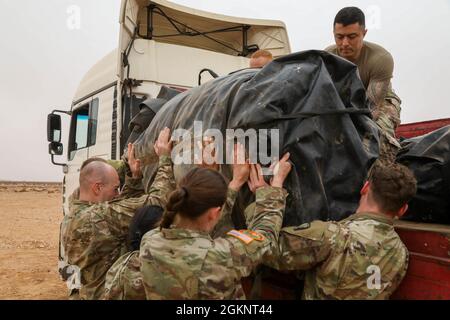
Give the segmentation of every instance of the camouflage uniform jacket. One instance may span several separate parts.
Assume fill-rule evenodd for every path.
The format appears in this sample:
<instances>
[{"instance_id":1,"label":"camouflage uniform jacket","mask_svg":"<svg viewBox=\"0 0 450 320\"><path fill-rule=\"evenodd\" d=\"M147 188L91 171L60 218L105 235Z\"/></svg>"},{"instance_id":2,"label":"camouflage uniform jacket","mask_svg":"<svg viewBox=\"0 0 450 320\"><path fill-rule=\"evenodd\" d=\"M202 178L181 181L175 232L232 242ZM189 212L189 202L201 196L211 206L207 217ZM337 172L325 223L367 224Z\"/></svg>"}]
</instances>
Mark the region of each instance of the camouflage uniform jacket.
<instances>
[{"instance_id":1,"label":"camouflage uniform jacket","mask_svg":"<svg viewBox=\"0 0 450 320\"><path fill-rule=\"evenodd\" d=\"M263 257L276 245L281 224L287 194L285 190L278 188L266 187L257 190L256 196L257 200L255 213L250 222L249 229L240 231L232 230L224 238L212 239L209 234L175 228L154 230L146 234L142 241L140 253L141 263L141 268L147 299L167 299L171 300L184 299L246 299L240 280L250 274L255 266L262 262Z\"/></svg>"},{"instance_id":2,"label":"camouflage uniform jacket","mask_svg":"<svg viewBox=\"0 0 450 320\"><path fill-rule=\"evenodd\" d=\"M297 227L283 228L280 235L278 259L270 260L269 265L280 270L308 270L305 275L304 299L388 299L401 282L406 273L408 264L408 251L395 231L392 220L372 213L358 213L340 222L327 222L317 221Z\"/></svg>"},{"instance_id":3,"label":"camouflage uniform jacket","mask_svg":"<svg viewBox=\"0 0 450 320\"><path fill-rule=\"evenodd\" d=\"M146 296L142 280L140 269L139 251L138 251L128 253L117 260L107 273L105 287L105 300L146 300Z\"/></svg>"},{"instance_id":4,"label":"camouflage uniform jacket","mask_svg":"<svg viewBox=\"0 0 450 320\"><path fill-rule=\"evenodd\" d=\"M134 252L132 253L128 253L117 260L108 272L106 278L105 291L106 289L105 299L110 300L145 300L146 296L140 271L139 252ZM229 188L225 205L223 206L221 219L217 225L220 228L228 228L227 231L229 231L233 228L229 226L229 219L231 216L231 211L236 198L237 192Z\"/></svg>"},{"instance_id":5,"label":"camouflage uniform jacket","mask_svg":"<svg viewBox=\"0 0 450 320\"><path fill-rule=\"evenodd\" d=\"M104 292L105 277L108 270L119 257L127 252L126 247L126 239L130 222L137 209L146 205L158 205L164 208L167 202L167 195L175 188L171 161L169 157L160 157L159 169L149 193L137 198L119 198L109 202L94 204L78 200L74 200L69 214L64 217L62 228L62 237L67 263L78 267L80 271L80 280L81 284L80 299L101 299Z\"/></svg>"}]
</instances>

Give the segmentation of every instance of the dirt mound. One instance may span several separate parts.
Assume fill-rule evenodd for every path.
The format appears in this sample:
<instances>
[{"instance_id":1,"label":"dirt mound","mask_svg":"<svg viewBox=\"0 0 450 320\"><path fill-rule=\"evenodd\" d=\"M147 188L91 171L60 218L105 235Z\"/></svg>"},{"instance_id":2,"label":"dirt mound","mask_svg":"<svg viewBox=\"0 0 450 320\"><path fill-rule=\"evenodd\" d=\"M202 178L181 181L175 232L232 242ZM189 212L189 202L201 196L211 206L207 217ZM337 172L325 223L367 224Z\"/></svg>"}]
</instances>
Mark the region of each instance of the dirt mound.
<instances>
[{"instance_id":1,"label":"dirt mound","mask_svg":"<svg viewBox=\"0 0 450 320\"><path fill-rule=\"evenodd\" d=\"M35 192L52 194L61 192L62 185L59 183L48 183L26 182L0 182L0 192L14 192L18 193L31 192Z\"/></svg>"}]
</instances>

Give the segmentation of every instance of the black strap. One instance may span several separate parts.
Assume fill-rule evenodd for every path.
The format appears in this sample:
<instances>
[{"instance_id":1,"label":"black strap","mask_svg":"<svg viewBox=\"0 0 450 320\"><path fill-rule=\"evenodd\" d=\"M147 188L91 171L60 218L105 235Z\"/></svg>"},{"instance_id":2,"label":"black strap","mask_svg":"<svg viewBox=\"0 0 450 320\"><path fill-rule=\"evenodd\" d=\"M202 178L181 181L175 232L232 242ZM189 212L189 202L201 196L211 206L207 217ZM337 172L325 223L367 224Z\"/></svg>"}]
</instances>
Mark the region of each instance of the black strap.
<instances>
[{"instance_id":1,"label":"black strap","mask_svg":"<svg viewBox=\"0 0 450 320\"><path fill-rule=\"evenodd\" d=\"M320 116L331 115L339 115L354 114L371 115L371 114L370 110L366 109L348 108L344 109L338 110L330 110L318 112L301 112L283 116L281 116L272 120L291 120L295 119L308 118Z\"/></svg>"},{"instance_id":2,"label":"black strap","mask_svg":"<svg viewBox=\"0 0 450 320\"><path fill-rule=\"evenodd\" d=\"M338 115L336 116L345 115L350 115L354 114L359 115L366 115L371 117L371 112L367 109L348 108L340 110L328 110L317 112L300 112L292 114L280 116L279 117L255 124L256 123L248 123L246 127L249 128L260 128L265 126L269 123L273 123L277 121L289 120L304 119L321 116Z\"/></svg>"}]
</instances>

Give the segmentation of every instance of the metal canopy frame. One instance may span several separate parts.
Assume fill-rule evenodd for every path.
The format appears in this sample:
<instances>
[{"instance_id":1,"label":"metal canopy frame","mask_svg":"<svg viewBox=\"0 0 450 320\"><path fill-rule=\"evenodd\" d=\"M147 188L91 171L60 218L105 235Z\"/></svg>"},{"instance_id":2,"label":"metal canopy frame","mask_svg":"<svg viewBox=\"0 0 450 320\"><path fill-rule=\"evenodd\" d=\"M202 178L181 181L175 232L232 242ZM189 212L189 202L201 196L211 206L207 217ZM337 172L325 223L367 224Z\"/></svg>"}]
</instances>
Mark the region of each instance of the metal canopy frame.
<instances>
[{"instance_id":1,"label":"metal canopy frame","mask_svg":"<svg viewBox=\"0 0 450 320\"><path fill-rule=\"evenodd\" d=\"M246 56L250 53L256 51L260 48L256 45L248 45L248 31L252 27L248 25L239 25L232 27L202 32L191 27L167 15L162 8L155 4L150 4L147 8L147 36L138 35L145 39L151 40L155 38L167 38L181 36L190 36L188 37L202 36L227 48L235 52L240 56ZM242 39L243 43L242 50L237 49L208 35L212 34L224 33L227 32L242 32ZM153 33L154 29L153 27L154 17L155 14L163 17L173 26L177 33L164 35L156 35ZM184 31L180 28L184 28L191 31Z\"/></svg>"}]
</instances>

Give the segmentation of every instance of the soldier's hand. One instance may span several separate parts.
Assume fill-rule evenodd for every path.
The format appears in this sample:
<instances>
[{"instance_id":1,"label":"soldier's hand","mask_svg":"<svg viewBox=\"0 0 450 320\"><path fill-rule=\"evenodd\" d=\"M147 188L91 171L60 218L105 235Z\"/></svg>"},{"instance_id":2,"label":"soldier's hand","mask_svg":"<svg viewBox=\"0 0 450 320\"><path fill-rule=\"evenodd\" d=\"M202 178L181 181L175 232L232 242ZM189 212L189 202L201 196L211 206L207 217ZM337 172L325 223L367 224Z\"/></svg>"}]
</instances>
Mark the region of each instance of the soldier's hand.
<instances>
[{"instance_id":1,"label":"soldier's hand","mask_svg":"<svg viewBox=\"0 0 450 320\"><path fill-rule=\"evenodd\" d=\"M258 164L254 165L250 165L250 172L248 184L251 191L255 193L257 189L268 186L268 185L264 179L261 166Z\"/></svg>"},{"instance_id":2,"label":"soldier's hand","mask_svg":"<svg viewBox=\"0 0 450 320\"><path fill-rule=\"evenodd\" d=\"M216 146L215 141L210 137L204 137L202 142L198 141L198 146L201 151L201 155L202 157L200 161L201 161L200 167L201 167L213 170L218 171L220 167L218 163L217 157Z\"/></svg>"},{"instance_id":3,"label":"soldier's hand","mask_svg":"<svg viewBox=\"0 0 450 320\"><path fill-rule=\"evenodd\" d=\"M246 160L245 152L245 148L242 144L238 143L234 147L233 171L233 178L228 187L238 192L242 186L248 181L250 173L250 166Z\"/></svg>"},{"instance_id":4,"label":"soldier's hand","mask_svg":"<svg viewBox=\"0 0 450 320\"><path fill-rule=\"evenodd\" d=\"M282 188L285 180L286 178L289 174L292 168L292 166L290 162L289 163L290 153L286 153L283 157L274 167L274 175L271 182L271 186L276 187Z\"/></svg>"},{"instance_id":5,"label":"soldier's hand","mask_svg":"<svg viewBox=\"0 0 450 320\"><path fill-rule=\"evenodd\" d=\"M128 146L127 155L129 168L130 168L132 175L133 178L137 179L142 177L141 164L141 160L135 158L135 149L134 145L130 143Z\"/></svg>"},{"instance_id":6,"label":"soldier's hand","mask_svg":"<svg viewBox=\"0 0 450 320\"><path fill-rule=\"evenodd\" d=\"M169 128L164 128L161 132L154 146L155 151L158 156L160 157L164 155L166 156L170 156L171 154L172 149L171 132Z\"/></svg>"}]
</instances>

